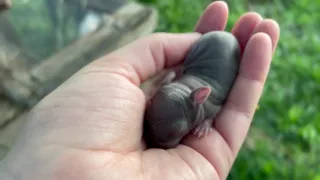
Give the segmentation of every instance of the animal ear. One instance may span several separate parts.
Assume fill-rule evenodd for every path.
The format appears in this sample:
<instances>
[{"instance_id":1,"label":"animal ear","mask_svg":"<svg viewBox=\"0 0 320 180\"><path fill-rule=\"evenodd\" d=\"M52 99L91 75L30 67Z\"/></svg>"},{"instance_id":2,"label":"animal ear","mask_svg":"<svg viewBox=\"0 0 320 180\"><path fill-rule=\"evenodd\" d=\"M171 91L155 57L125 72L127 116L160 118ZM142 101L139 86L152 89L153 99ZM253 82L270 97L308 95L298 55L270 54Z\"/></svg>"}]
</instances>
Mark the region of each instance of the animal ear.
<instances>
[{"instance_id":1,"label":"animal ear","mask_svg":"<svg viewBox=\"0 0 320 180\"><path fill-rule=\"evenodd\" d=\"M191 100L195 102L197 104L203 104L209 96L211 92L211 88L207 86L203 86L203 87L198 88L192 91L192 93L190 95Z\"/></svg>"}]
</instances>

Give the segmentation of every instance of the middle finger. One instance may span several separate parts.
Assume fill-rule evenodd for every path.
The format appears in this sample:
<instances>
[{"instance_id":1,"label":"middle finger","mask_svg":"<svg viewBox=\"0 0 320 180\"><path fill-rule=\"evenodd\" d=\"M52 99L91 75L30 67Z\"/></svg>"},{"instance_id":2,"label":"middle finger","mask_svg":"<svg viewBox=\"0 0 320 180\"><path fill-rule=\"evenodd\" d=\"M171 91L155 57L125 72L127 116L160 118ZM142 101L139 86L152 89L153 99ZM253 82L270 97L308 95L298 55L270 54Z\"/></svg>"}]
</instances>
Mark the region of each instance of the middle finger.
<instances>
[{"instance_id":1,"label":"middle finger","mask_svg":"<svg viewBox=\"0 0 320 180\"><path fill-rule=\"evenodd\" d=\"M257 25L262 21L262 17L258 14L253 12L248 12L240 17L238 21L235 24L232 30L232 32L237 39L240 45L241 49L242 53L253 32Z\"/></svg>"}]
</instances>

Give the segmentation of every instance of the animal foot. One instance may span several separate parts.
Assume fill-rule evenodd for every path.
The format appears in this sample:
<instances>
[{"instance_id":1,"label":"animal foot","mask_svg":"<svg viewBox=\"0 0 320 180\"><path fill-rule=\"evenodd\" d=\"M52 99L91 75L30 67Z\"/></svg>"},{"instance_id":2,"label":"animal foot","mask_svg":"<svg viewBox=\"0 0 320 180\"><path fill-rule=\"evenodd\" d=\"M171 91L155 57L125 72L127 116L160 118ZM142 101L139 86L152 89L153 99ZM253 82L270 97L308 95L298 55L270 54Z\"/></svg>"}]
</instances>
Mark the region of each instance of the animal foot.
<instances>
[{"instance_id":1,"label":"animal foot","mask_svg":"<svg viewBox=\"0 0 320 180\"><path fill-rule=\"evenodd\" d=\"M198 137L201 138L199 137L203 137L209 135L209 134L212 130L211 125L209 122L206 122L202 123L199 125L193 130L193 134Z\"/></svg>"}]
</instances>

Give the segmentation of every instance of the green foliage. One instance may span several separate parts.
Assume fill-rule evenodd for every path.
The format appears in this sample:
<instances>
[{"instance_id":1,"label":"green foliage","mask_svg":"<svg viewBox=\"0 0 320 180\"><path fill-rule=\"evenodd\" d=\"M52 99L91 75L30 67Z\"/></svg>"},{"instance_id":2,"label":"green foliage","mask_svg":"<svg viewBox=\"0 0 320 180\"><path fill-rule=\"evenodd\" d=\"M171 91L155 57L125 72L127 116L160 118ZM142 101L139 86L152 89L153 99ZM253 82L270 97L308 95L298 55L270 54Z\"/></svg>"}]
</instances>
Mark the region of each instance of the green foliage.
<instances>
[{"instance_id":1,"label":"green foliage","mask_svg":"<svg viewBox=\"0 0 320 180\"><path fill-rule=\"evenodd\" d=\"M160 13L159 25L156 31L165 32L175 32L173 33L180 32L188 32L192 31L194 27L194 23L196 22L204 8L210 1L211 0L203 0L199 1L191 0L182 0L184 1L176 0L166 0L162 1L152 0L141 0L142 2L154 4L159 11Z\"/></svg>"},{"instance_id":2,"label":"green foliage","mask_svg":"<svg viewBox=\"0 0 320 180\"><path fill-rule=\"evenodd\" d=\"M320 152L320 52L320 36L319 32L320 12L320 2L311 0L281 1L263 1L251 0L250 4L254 11L259 12L263 17L275 19L279 23L281 30L281 38L272 63L268 79L260 103L260 107L255 116L254 126L267 134L267 137L256 140L254 149L243 147L229 177L230 180L237 179L319 179L320 174L317 170L320 165L320 160L317 156ZM160 13L160 23L157 31L176 32L185 32L192 31L199 17L210 2L209 0L141 0L142 2L149 3L157 7ZM230 31L236 20L244 13L248 11L248 0L228 0L230 14L226 30Z\"/></svg>"},{"instance_id":3,"label":"green foliage","mask_svg":"<svg viewBox=\"0 0 320 180\"><path fill-rule=\"evenodd\" d=\"M54 32L51 28L51 23L46 5L44 0L14 0L12 8L8 12L10 16L11 21L15 27L23 43L25 49L36 57L40 59L44 59L50 56L55 52L54 48L55 38ZM70 42L75 39L76 34L76 30L73 21L69 21L67 25L68 26L67 31L67 41Z\"/></svg>"},{"instance_id":4,"label":"green foliage","mask_svg":"<svg viewBox=\"0 0 320 180\"><path fill-rule=\"evenodd\" d=\"M14 0L13 3L13 7L9 10L11 20L20 36L22 40L25 49L30 52L35 54L37 57L42 58L50 55L53 47L52 43L47 43L50 42L50 37L52 37L51 32L49 28L49 20L46 9L42 7L44 7L43 0L39 1L38 0L34 1L30 1Z\"/></svg>"}]
</instances>

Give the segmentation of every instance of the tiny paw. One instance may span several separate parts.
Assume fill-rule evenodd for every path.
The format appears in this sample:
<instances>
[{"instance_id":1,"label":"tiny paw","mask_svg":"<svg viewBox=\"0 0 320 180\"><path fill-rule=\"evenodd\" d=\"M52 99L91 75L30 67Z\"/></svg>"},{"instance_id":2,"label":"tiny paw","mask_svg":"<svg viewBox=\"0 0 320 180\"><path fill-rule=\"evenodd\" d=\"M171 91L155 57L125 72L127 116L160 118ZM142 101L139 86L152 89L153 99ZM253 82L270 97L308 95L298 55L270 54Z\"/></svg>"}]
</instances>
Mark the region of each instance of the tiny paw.
<instances>
[{"instance_id":1,"label":"tiny paw","mask_svg":"<svg viewBox=\"0 0 320 180\"><path fill-rule=\"evenodd\" d=\"M199 125L193 130L193 134L198 137L201 138L199 137L203 137L209 135L209 134L212 130L211 126L206 123L203 123Z\"/></svg>"}]
</instances>

